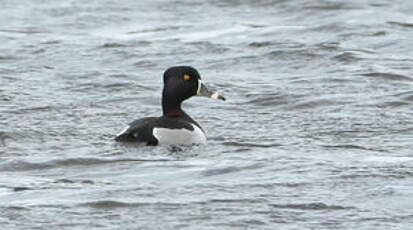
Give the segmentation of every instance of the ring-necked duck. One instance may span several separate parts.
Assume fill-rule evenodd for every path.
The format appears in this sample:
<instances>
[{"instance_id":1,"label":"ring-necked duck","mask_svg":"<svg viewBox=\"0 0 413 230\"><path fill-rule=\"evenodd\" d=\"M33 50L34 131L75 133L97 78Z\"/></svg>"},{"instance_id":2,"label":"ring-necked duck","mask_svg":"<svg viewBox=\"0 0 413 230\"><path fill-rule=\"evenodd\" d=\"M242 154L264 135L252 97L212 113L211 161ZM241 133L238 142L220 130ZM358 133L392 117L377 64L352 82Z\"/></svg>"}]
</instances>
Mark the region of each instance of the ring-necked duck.
<instances>
[{"instance_id":1,"label":"ring-necked duck","mask_svg":"<svg viewBox=\"0 0 413 230\"><path fill-rule=\"evenodd\" d=\"M193 96L202 96L216 99L225 100L225 98L216 92L210 90L202 83L201 78L198 72L195 68L188 66L176 66L166 70L163 77L164 85L162 96L162 103L163 115L160 117L148 117L136 120L129 124L114 140L124 142L142 142L148 145L160 145L164 144L179 145L206 144L206 138L205 133L201 126L182 110L181 105L183 101Z\"/></svg>"}]
</instances>

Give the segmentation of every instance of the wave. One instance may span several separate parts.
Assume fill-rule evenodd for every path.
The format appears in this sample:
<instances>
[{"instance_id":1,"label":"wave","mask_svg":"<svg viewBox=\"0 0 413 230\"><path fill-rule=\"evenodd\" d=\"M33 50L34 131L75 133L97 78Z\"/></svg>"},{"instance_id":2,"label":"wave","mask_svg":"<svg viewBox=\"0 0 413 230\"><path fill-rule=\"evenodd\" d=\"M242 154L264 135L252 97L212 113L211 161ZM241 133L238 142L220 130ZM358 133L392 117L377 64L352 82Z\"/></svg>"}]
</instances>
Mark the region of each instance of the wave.
<instances>
[{"instance_id":1,"label":"wave","mask_svg":"<svg viewBox=\"0 0 413 230\"><path fill-rule=\"evenodd\" d=\"M296 104L291 107L288 108L293 109L299 110L302 109L312 109L320 107L332 106L337 105L342 105L348 103L343 101L339 101L324 99L315 99L309 101L294 103Z\"/></svg>"},{"instance_id":2,"label":"wave","mask_svg":"<svg viewBox=\"0 0 413 230\"><path fill-rule=\"evenodd\" d=\"M351 144L343 144L341 145L323 145L324 148L339 149L353 149L369 151L382 152L389 152L385 150L371 148L357 145Z\"/></svg>"},{"instance_id":3,"label":"wave","mask_svg":"<svg viewBox=\"0 0 413 230\"><path fill-rule=\"evenodd\" d=\"M172 161L169 159L143 159L135 158L113 159L89 158L70 158L72 159L53 160L41 162L31 162L23 160L11 160L0 163L0 171L25 171L46 169L63 167L80 166L91 166L95 165L108 164L122 162L153 162Z\"/></svg>"},{"instance_id":4,"label":"wave","mask_svg":"<svg viewBox=\"0 0 413 230\"><path fill-rule=\"evenodd\" d=\"M413 79L407 76L400 74L389 73L379 72L370 72L372 73L368 73L362 74L362 76L378 78L389 80L402 81L412 81Z\"/></svg>"},{"instance_id":5,"label":"wave","mask_svg":"<svg viewBox=\"0 0 413 230\"><path fill-rule=\"evenodd\" d=\"M250 147L265 148L270 148L282 146L281 144L275 143L266 144L254 143L238 142L232 141L228 141L221 144L228 146L246 147Z\"/></svg>"},{"instance_id":6,"label":"wave","mask_svg":"<svg viewBox=\"0 0 413 230\"><path fill-rule=\"evenodd\" d=\"M387 23L391 25L394 25L402 27L411 28L413 27L413 23L400 22L394 21L388 21Z\"/></svg>"},{"instance_id":7,"label":"wave","mask_svg":"<svg viewBox=\"0 0 413 230\"><path fill-rule=\"evenodd\" d=\"M272 207L280 209L290 209L309 210L339 210L350 209L354 209L354 207L349 207L337 205L328 205L324 203L316 202L314 203L310 203L290 204L268 204Z\"/></svg>"}]
</instances>

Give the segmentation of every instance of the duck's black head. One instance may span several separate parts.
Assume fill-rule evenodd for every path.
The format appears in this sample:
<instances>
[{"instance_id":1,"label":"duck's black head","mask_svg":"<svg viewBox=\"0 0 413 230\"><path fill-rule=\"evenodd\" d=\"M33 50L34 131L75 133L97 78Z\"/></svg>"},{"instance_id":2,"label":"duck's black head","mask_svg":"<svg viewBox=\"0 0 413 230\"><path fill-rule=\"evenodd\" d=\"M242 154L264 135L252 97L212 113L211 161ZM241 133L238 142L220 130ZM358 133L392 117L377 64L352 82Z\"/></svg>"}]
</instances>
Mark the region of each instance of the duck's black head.
<instances>
[{"instance_id":1,"label":"duck's black head","mask_svg":"<svg viewBox=\"0 0 413 230\"><path fill-rule=\"evenodd\" d=\"M176 67L171 67L166 70L163 77L164 83L164 87L162 97L162 103L164 115L171 116L178 116L184 114L181 109L181 103L185 100L195 95L208 97L225 100L225 98L215 92L211 91L202 83L200 75L196 69L192 67L188 66L174 66Z\"/></svg>"},{"instance_id":2,"label":"duck's black head","mask_svg":"<svg viewBox=\"0 0 413 230\"><path fill-rule=\"evenodd\" d=\"M188 66L178 66L174 67L171 67L166 70L163 77L164 83L164 95L162 96L167 96L167 99L171 100L182 101L187 99L192 96L196 95L198 86L198 82L201 78L197 70L192 67Z\"/></svg>"}]
</instances>

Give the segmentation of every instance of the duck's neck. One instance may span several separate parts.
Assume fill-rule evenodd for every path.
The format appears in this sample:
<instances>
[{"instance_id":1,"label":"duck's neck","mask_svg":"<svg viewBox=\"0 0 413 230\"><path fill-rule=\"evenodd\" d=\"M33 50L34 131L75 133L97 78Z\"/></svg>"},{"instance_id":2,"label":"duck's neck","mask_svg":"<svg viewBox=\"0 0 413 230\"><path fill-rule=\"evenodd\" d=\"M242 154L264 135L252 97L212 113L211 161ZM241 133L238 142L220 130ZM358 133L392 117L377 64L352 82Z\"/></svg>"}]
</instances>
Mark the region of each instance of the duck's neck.
<instances>
[{"instance_id":1,"label":"duck's neck","mask_svg":"<svg viewBox=\"0 0 413 230\"><path fill-rule=\"evenodd\" d=\"M179 100L175 98L169 97L165 91L164 89L162 96L162 103L163 115L166 116L171 117L175 117L184 116L185 114L185 113L181 108L182 101Z\"/></svg>"}]
</instances>

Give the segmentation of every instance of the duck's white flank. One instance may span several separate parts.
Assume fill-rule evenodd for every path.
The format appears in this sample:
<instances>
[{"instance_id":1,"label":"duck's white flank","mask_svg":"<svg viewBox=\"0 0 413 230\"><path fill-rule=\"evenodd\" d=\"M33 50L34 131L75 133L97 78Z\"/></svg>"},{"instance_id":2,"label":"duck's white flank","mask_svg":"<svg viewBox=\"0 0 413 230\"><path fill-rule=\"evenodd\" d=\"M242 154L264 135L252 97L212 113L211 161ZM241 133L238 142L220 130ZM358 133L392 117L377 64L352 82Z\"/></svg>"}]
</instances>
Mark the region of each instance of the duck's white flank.
<instances>
[{"instance_id":1,"label":"duck's white flank","mask_svg":"<svg viewBox=\"0 0 413 230\"><path fill-rule=\"evenodd\" d=\"M157 128L153 128L153 134L158 141L159 146L160 145L179 145L202 144L206 144L206 138L205 134L198 126L190 124L193 126L194 130L180 129Z\"/></svg>"}]
</instances>

